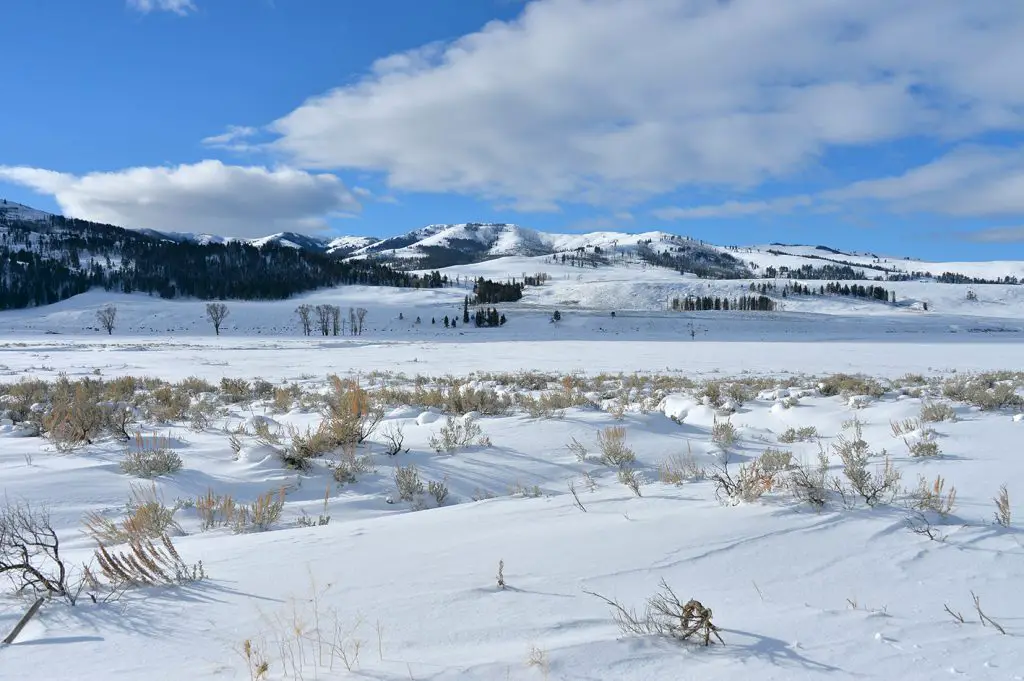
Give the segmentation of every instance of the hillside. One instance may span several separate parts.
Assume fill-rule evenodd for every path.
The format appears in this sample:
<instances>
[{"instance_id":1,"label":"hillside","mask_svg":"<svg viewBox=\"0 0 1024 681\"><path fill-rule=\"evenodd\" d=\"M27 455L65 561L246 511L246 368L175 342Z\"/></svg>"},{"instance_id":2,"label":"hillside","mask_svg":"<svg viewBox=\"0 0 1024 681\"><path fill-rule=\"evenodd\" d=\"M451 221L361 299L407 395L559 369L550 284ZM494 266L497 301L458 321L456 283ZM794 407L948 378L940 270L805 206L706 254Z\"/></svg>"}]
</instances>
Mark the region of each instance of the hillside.
<instances>
[{"instance_id":1,"label":"hillside","mask_svg":"<svg viewBox=\"0 0 1024 681\"><path fill-rule=\"evenodd\" d=\"M803 291L818 293L833 283L856 289L879 285L902 306L922 308L939 300L968 297L967 290L940 291L926 287L929 283L984 285L984 291L972 291L973 315L1001 314L1005 306L1020 303L1016 290L991 287L1017 285L1024 277L1024 261L932 262L842 251L828 247L773 244L742 247L719 246L659 231L635 233L599 232L576 234L547 233L512 224L434 224L388 238L358 236L322 237L283 232L251 240L190 233L124 229L56 216L11 202L0 207L0 309L50 304L96 287L125 292L141 291L166 298L273 299L340 284L369 283L415 287L444 285L443 276L480 276L497 281L517 280L553 269L588 279L578 287L545 288L526 296L524 303L597 309L668 309L673 298L765 294L777 301L780 310L824 310L836 306L800 297ZM843 301L836 312L850 311ZM865 310L878 311L878 305L866 305Z\"/></svg>"}]
</instances>

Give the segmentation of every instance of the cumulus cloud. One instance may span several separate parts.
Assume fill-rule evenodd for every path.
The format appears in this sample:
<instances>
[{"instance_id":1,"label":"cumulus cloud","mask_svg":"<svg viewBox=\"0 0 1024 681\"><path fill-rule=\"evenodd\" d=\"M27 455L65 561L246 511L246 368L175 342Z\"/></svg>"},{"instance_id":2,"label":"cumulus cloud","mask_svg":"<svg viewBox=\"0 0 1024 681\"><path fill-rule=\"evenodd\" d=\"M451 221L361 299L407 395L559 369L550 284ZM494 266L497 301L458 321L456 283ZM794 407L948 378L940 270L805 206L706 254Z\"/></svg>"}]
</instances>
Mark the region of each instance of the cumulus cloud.
<instances>
[{"instance_id":1,"label":"cumulus cloud","mask_svg":"<svg viewBox=\"0 0 1024 681\"><path fill-rule=\"evenodd\" d=\"M336 176L329 174L314 174L296 169L230 166L214 159L195 164L172 167L143 167L80 176L35 168L0 166L0 178L54 196L65 215L132 228L148 228L165 231L196 232L243 237L253 237L281 231L316 231L326 227L325 216L350 213L360 208L357 200Z\"/></svg>"},{"instance_id":2,"label":"cumulus cloud","mask_svg":"<svg viewBox=\"0 0 1024 681\"><path fill-rule=\"evenodd\" d=\"M671 220L706 218L725 218L769 214L791 213L801 209L832 210L866 202L877 203L887 210L901 212L919 212L951 217L972 218L986 218L1024 215L1024 147L994 147L964 146L898 175L859 181L844 187L811 195L800 195L753 201L729 201L721 204L686 207L667 207L654 210L652 214L662 219Z\"/></svg>"},{"instance_id":3,"label":"cumulus cloud","mask_svg":"<svg viewBox=\"0 0 1024 681\"><path fill-rule=\"evenodd\" d=\"M434 44L379 60L361 81L315 96L270 126L279 138L271 145L300 167L373 169L385 173L392 187L406 190L467 193L527 208L550 209L565 201L623 205L688 186L749 187L799 171L833 147L871 145L922 133L955 142L987 131L1024 129L1024 83L1016 66L1024 62L1024 7L1004 0L777 0L535 0L512 22L496 22L448 44Z\"/></svg>"},{"instance_id":4,"label":"cumulus cloud","mask_svg":"<svg viewBox=\"0 0 1024 681\"><path fill-rule=\"evenodd\" d=\"M191 12L196 11L196 7L192 0L127 0L127 5L136 10L143 13L149 13L153 11L167 11L184 16Z\"/></svg>"}]
</instances>

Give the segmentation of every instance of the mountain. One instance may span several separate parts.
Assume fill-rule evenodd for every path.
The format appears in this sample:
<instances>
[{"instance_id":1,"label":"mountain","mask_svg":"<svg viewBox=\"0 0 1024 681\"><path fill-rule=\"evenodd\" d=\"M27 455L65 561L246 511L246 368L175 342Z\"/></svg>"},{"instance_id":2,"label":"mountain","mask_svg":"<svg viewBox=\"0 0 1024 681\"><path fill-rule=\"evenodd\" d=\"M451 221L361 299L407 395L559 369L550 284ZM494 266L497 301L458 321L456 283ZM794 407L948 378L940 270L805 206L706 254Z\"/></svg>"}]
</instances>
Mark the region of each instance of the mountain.
<instances>
[{"instance_id":1,"label":"mountain","mask_svg":"<svg viewBox=\"0 0 1024 681\"><path fill-rule=\"evenodd\" d=\"M188 233L131 230L53 215L11 201L0 203L0 309L52 303L96 286L128 292L143 291L164 297L274 299L320 287L351 283L424 287L444 286L444 268L470 265L510 257L535 259L538 273L554 261L591 268L637 264L662 268L705 279L776 279L844 281L930 281L973 284L994 283L1016 284L1024 279L1024 261L937 263L844 251L822 245L810 246L775 243L742 247L719 246L657 230L639 233L597 232L578 234L547 233L507 223L433 224L396 236L381 239L363 236L321 237L285 232L254 239Z\"/></svg>"},{"instance_id":2,"label":"mountain","mask_svg":"<svg viewBox=\"0 0 1024 681\"><path fill-rule=\"evenodd\" d=\"M42 211L17 203L2 199L0 202L0 222L7 220L17 220L27 222L45 222L49 220L52 214Z\"/></svg>"}]
</instances>

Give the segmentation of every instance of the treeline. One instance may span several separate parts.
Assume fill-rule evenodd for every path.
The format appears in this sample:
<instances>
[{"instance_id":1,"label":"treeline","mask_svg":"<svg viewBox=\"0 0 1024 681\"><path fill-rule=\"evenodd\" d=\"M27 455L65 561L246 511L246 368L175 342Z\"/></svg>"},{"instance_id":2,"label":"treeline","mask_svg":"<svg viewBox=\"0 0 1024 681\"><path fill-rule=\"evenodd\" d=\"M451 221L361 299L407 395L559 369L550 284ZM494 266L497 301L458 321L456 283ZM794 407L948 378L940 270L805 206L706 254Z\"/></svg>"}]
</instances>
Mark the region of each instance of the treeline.
<instances>
[{"instance_id":1,"label":"treeline","mask_svg":"<svg viewBox=\"0 0 1024 681\"><path fill-rule=\"evenodd\" d=\"M258 247L244 243L208 244L172 240L156 235L54 215L48 224L7 220L0 236L0 309L22 308L53 303L96 287L127 293L142 292L167 298L274 300L322 287L342 285L392 286L436 289L448 284L447 277L435 272L423 276L399 271L373 260L346 262L326 254L271 243Z\"/></svg>"},{"instance_id":2,"label":"treeline","mask_svg":"<svg viewBox=\"0 0 1024 681\"><path fill-rule=\"evenodd\" d=\"M744 296L732 298L704 296L700 297L672 298L671 303L671 310L676 311L760 311L774 311L777 303L766 295Z\"/></svg>"},{"instance_id":3,"label":"treeline","mask_svg":"<svg viewBox=\"0 0 1024 681\"><path fill-rule=\"evenodd\" d=\"M764 277L768 278L785 277L796 279L819 280L833 279L848 280L867 280L868 278L859 270L845 264L828 264L815 267L809 263L797 268L767 266L764 270Z\"/></svg>"},{"instance_id":4,"label":"treeline","mask_svg":"<svg viewBox=\"0 0 1024 681\"><path fill-rule=\"evenodd\" d=\"M774 283L763 283L757 284L752 282L749 287L750 291L766 295L770 293L780 293L784 298L794 294L801 295L824 295L847 296L877 300L883 302L896 302L896 293L880 286L870 285L866 286L857 284L841 284L837 282L832 282L815 287L797 282L787 282L780 291Z\"/></svg>"},{"instance_id":5,"label":"treeline","mask_svg":"<svg viewBox=\"0 0 1024 681\"><path fill-rule=\"evenodd\" d=\"M827 261L832 264L815 267L808 264L795 269L782 266L778 268L771 266L764 268L764 277L774 278L779 276L800 279L821 280L825 279L854 280L868 280L867 276L863 274L862 269L874 270L883 273L872 278L877 281L911 281L921 279L931 279L938 283L959 284L997 284L1018 285L1022 282L1017 277L1009 275L992 279L968 276L952 272L944 272L936 276L931 271L920 271L904 272L875 263L860 263L810 254L795 256ZM768 249L769 253L779 256L793 254L774 249ZM832 250L818 246L824 250Z\"/></svg>"},{"instance_id":6,"label":"treeline","mask_svg":"<svg viewBox=\"0 0 1024 681\"><path fill-rule=\"evenodd\" d=\"M650 240L639 242L636 255L644 262L651 265L673 269L683 274L691 273L701 278L728 279L749 278L751 274L741 261L727 253L705 247L692 241L657 252L650 247Z\"/></svg>"}]
</instances>

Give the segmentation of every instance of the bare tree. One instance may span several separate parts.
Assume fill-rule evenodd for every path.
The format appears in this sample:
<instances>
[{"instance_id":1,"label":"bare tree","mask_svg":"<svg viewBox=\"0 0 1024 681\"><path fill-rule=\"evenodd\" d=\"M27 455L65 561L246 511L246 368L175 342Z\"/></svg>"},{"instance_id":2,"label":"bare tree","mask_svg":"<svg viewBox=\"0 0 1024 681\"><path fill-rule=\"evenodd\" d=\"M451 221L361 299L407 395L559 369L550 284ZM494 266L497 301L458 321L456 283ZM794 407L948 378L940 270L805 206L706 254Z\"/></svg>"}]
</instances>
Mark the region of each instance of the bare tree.
<instances>
[{"instance_id":1,"label":"bare tree","mask_svg":"<svg viewBox=\"0 0 1024 681\"><path fill-rule=\"evenodd\" d=\"M326 304L321 304L314 307L317 317L317 326L322 335L326 336L330 335L331 323L331 306Z\"/></svg>"},{"instance_id":2,"label":"bare tree","mask_svg":"<svg viewBox=\"0 0 1024 681\"><path fill-rule=\"evenodd\" d=\"M357 328L357 318L356 313L354 308L350 307L348 311L349 315L349 326L351 335L355 335Z\"/></svg>"},{"instance_id":3,"label":"bare tree","mask_svg":"<svg viewBox=\"0 0 1024 681\"><path fill-rule=\"evenodd\" d=\"M219 337L220 328L223 322L229 315L229 310L224 303L208 303L206 306L206 312L207 316L214 326L215 332Z\"/></svg>"},{"instance_id":4,"label":"bare tree","mask_svg":"<svg viewBox=\"0 0 1024 681\"><path fill-rule=\"evenodd\" d=\"M355 310L356 315L358 324L357 327L357 334L361 336L363 329L364 325L364 321L368 310L360 307Z\"/></svg>"},{"instance_id":5,"label":"bare tree","mask_svg":"<svg viewBox=\"0 0 1024 681\"><path fill-rule=\"evenodd\" d=\"M117 307L111 304L109 304L96 311L96 317L100 325L111 335L114 328L117 314Z\"/></svg>"},{"instance_id":6,"label":"bare tree","mask_svg":"<svg viewBox=\"0 0 1024 681\"><path fill-rule=\"evenodd\" d=\"M78 594L68 583L69 573L60 552L60 542L50 520L48 510L34 508L27 502L8 503L0 509L0 575L8 578L18 594L27 591L40 595L62 598L73 604Z\"/></svg>"},{"instance_id":7,"label":"bare tree","mask_svg":"<svg viewBox=\"0 0 1024 681\"><path fill-rule=\"evenodd\" d=\"M333 336L338 336L341 331L342 322L341 321L341 310L339 306L330 306L330 318Z\"/></svg>"},{"instance_id":8,"label":"bare tree","mask_svg":"<svg viewBox=\"0 0 1024 681\"><path fill-rule=\"evenodd\" d=\"M299 317L303 332L305 336L309 336L312 329L312 306L308 304L302 304L297 307L295 311Z\"/></svg>"}]
</instances>

